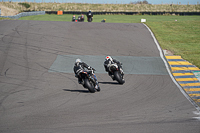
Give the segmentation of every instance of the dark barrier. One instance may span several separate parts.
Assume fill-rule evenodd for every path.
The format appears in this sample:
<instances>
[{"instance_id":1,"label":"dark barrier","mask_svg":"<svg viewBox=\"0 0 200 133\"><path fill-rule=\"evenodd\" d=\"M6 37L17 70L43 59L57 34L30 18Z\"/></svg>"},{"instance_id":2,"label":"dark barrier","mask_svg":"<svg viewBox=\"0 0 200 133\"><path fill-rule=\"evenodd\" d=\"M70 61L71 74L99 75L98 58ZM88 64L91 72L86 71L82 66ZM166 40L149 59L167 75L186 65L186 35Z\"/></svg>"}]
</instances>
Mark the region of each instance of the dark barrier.
<instances>
[{"instance_id":1,"label":"dark barrier","mask_svg":"<svg viewBox=\"0 0 200 133\"><path fill-rule=\"evenodd\" d=\"M131 15L167 15L165 14L174 15L200 15L200 12L93 12L94 15L110 15L108 14L112 15L116 14ZM77 15L82 14L87 14L87 12L73 11L63 11L63 14L79 14ZM57 11L45 11L47 15L48 14L57 14Z\"/></svg>"}]
</instances>

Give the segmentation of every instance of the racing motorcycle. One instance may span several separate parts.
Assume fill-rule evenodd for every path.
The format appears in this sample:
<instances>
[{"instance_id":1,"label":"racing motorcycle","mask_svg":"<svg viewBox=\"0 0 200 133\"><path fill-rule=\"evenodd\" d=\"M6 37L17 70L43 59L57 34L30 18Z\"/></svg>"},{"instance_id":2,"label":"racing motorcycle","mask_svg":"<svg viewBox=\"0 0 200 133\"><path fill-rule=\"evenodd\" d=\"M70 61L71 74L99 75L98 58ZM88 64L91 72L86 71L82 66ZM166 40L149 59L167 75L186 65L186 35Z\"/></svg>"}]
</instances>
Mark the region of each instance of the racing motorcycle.
<instances>
[{"instance_id":1,"label":"racing motorcycle","mask_svg":"<svg viewBox=\"0 0 200 133\"><path fill-rule=\"evenodd\" d=\"M73 15L72 20L72 22L75 22L76 19L75 15Z\"/></svg>"},{"instance_id":2,"label":"racing motorcycle","mask_svg":"<svg viewBox=\"0 0 200 133\"><path fill-rule=\"evenodd\" d=\"M86 88L90 91L88 92L95 93L96 89L98 91L100 91L100 88L98 84L98 88L95 88L96 82L93 75L94 70L88 70L90 71L82 70L81 70L79 74L80 77L82 78L83 82L82 84L84 88Z\"/></svg>"},{"instance_id":3,"label":"racing motorcycle","mask_svg":"<svg viewBox=\"0 0 200 133\"><path fill-rule=\"evenodd\" d=\"M82 16L78 16L78 22L84 22L84 17Z\"/></svg>"},{"instance_id":4,"label":"racing motorcycle","mask_svg":"<svg viewBox=\"0 0 200 133\"><path fill-rule=\"evenodd\" d=\"M125 82L124 77L123 79L124 74L122 68L118 68L120 67L116 64L111 64L109 68L109 72L110 70L114 75L113 81L114 80L118 81L119 84L124 84Z\"/></svg>"},{"instance_id":5,"label":"racing motorcycle","mask_svg":"<svg viewBox=\"0 0 200 133\"><path fill-rule=\"evenodd\" d=\"M92 22L93 20L93 16L91 12L89 12L87 16L87 20L88 22Z\"/></svg>"}]
</instances>

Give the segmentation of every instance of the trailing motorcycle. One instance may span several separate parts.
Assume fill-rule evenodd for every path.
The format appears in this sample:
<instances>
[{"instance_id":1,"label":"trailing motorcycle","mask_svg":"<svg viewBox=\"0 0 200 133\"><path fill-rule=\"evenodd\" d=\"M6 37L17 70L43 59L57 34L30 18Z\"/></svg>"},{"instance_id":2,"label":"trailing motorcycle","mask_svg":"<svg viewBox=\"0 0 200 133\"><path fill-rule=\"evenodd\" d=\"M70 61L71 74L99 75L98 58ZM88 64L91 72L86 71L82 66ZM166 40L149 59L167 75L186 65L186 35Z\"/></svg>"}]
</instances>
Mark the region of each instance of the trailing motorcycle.
<instances>
[{"instance_id":1,"label":"trailing motorcycle","mask_svg":"<svg viewBox=\"0 0 200 133\"><path fill-rule=\"evenodd\" d=\"M120 67L116 64L111 64L109 68L109 72L110 70L114 75L113 81L114 80L118 81L119 84L124 84L125 82L124 77L123 79L124 74L122 68L118 68Z\"/></svg>"},{"instance_id":2,"label":"trailing motorcycle","mask_svg":"<svg viewBox=\"0 0 200 133\"><path fill-rule=\"evenodd\" d=\"M96 82L93 75L94 70L88 70L90 71L82 70L79 72L79 76L82 78L83 82L82 83L83 87L88 89L89 91L89 92L93 93L97 90L98 91L100 91L100 87L98 85L98 88L95 88Z\"/></svg>"}]
</instances>

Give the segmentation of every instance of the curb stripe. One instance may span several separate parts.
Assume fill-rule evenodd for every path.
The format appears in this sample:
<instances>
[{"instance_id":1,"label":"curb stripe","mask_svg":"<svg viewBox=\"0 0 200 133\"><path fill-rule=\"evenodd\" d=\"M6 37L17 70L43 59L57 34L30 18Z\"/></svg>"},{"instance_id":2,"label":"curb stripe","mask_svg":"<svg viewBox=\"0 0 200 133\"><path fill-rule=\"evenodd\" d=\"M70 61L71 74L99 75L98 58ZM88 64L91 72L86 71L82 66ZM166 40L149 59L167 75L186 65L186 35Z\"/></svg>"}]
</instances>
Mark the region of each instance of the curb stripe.
<instances>
[{"instance_id":1,"label":"curb stripe","mask_svg":"<svg viewBox=\"0 0 200 133\"><path fill-rule=\"evenodd\" d=\"M197 80L194 81L179 81L180 85L181 84L194 83L199 83L199 81Z\"/></svg>"},{"instance_id":2,"label":"curb stripe","mask_svg":"<svg viewBox=\"0 0 200 133\"><path fill-rule=\"evenodd\" d=\"M200 94L190 94L188 95L195 99L200 99Z\"/></svg>"},{"instance_id":3,"label":"curb stripe","mask_svg":"<svg viewBox=\"0 0 200 133\"><path fill-rule=\"evenodd\" d=\"M172 71L172 73L177 82L178 82L188 95L192 98L194 102L196 102L199 107L200 105L200 82L196 77L193 72L193 71L198 70L200 70L199 68L198 68L194 65L185 60L182 59L181 56L166 56L167 59Z\"/></svg>"},{"instance_id":4,"label":"curb stripe","mask_svg":"<svg viewBox=\"0 0 200 133\"><path fill-rule=\"evenodd\" d=\"M176 78L196 78L195 75L189 75L187 76L173 76Z\"/></svg>"},{"instance_id":5,"label":"curb stripe","mask_svg":"<svg viewBox=\"0 0 200 133\"><path fill-rule=\"evenodd\" d=\"M200 88L189 88L187 89L186 87L185 91L189 92L194 91L200 91Z\"/></svg>"},{"instance_id":6,"label":"curb stripe","mask_svg":"<svg viewBox=\"0 0 200 133\"><path fill-rule=\"evenodd\" d=\"M179 78L175 80L179 81L198 81L198 79L196 78Z\"/></svg>"},{"instance_id":7,"label":"curb stripe","mask_svg":"<svg viewBox=\"0 0 200 133\"><path fill-rule=\"evenodd\" d=\"M197 66L191 65L171 65L171 67L195 67Z\"/></svg>"},{"instance_id":8,"label":"curb stripe","mask_svg":"<svg viewBox=\"0 0 200 133\"><path fill-rule=\"evenodd\" d=\"M168 59L182 59L181 56L164 56Z\"/></svg>"},{"instance_id":9,"label":"curb stripe","mask_svg":"<svg viewBox=\"0 0 200 133\"><path fill-rule=\"evenodd\" d=\"M192 73L173 73L174 76L184 76L191 75L195 75Z\"/></svg>"},{"instance_id":10,"label":"curb stripe","mask_svg":"<svg viewBox=\"0 0 200 133\"><path fill-rule=\"evenodd\" d=\"M172 71L183 70L200 70L199 68L193 67L171 67Z\"/></svg>"},{"instance_id":11,"label":"curb stripe","mask_svg":"<svg viewBox=\"0 0 200 133\"><path fill-rule=\"evenodd\" d=\"M168 59L168 61L184 61L186 60L180 59Z\"/></svg>"},{"instance_id":12,"label":"curb stripe","mask_svg":"<svg viewBox=\"0 0 200 133\"><path fill-rule=\"evenodd\" d=\"M196 103L200 103L200 99L194 99L194 100Z\"/></svg>"},{"instance_id":13,"label":"curb stripe","mask_svg":"<svg viewBox=\"0 0 200 133\"><path fill-rule=\"evenodd\" d=\"M190 70L178 70L176 71L172 72L174 73L192 73L192 71Z\"/></svg>"},{"instance_id":14,"label":"curb stripe","mask_svg":"<svg viewBox=\"0 0 200 133\"><path fill-rule=\"evenodd\" d=\"M193 83L181 84L181 86L199 86L200 89L200 82L196 82L198 83Z\"/></svg>"},{"instance_id":15,"label":"curb stripe","mask_svg":"<svg viewBox=\"0 0 200 133\"><path fill-rule=\"evenodd\" d=\"M189 94L195 94L199 93L200 95L200 91L192 91L190 92L186 92Z\"/></svg>"},{"instance_id":16,"label":"curb stripe","mask_svg":"<svg viewBox=\"0 0 200 133\"><path fill-rule=\"evenodd\" d=\"M191 63L184 61L178 61L180 62L174 61L169 61L168 63L171 65L181 65L179 64L184 65L193 65Z\"/></svg>"},{"instance_id":17,"label":"curb stripe","mask_svg":"<svg viewBox=\"0 0 200 133\"><path fill-rule=\"evenodd\" d=\"M183 86L183 88L200 88L200 86Z\"/></svg>"}]
</instances>

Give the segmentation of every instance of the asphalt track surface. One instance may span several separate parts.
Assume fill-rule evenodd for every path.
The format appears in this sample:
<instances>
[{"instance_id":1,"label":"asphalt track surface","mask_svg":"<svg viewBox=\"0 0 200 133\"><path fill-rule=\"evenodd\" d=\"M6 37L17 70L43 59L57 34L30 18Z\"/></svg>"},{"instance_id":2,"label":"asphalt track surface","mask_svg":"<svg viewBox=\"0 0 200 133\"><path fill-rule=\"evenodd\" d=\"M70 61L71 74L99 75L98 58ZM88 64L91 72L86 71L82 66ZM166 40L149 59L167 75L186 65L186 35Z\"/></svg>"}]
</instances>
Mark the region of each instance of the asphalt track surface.
<instances>
[{"instance_id":1,"label":"asphalt track surface","mask_svg":"<svg viewBox=\"0 0 200 133\"><path fill-rule=\"evenodd\" d=\"M120 85L113 81L107 74L102 72L96 73L98 80L100 83L101 91L96 93L90 93L80 85L72 72L62 72L50 69L54 63L54 66L59 55L64 57L82 55L81 57L88 55L91 57L103 57L107 54L118 57L124 57L128 56L139 59L141 58L141 63L138 59L136 64L133 63L131 67L136 66L139 72L138 64L143 69L142 59L152 58L155 59L160 58L160 53L150 33L143 24L93 23L49 22L10 20L0 21L0 107L0 132L5 133L100 133L161 133L173 133L177 132L186 133L200 133L200 121L195 117L199 117L194 112L196 109L181 92L172 80L166 70L162 69L163 73L140 73L134 74L126 73L125 78L126 82L124 85ZM153 68L158 69L162 68L166 69L162 62L158 61ZM152 63L149 61L149 67L152 71ZM94 67L98 67L94 64L88 64ZM90 59L84 58L86 63ZM125 72L128 67L124 66Z\"/></svg>"}]
</instances>

